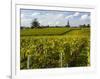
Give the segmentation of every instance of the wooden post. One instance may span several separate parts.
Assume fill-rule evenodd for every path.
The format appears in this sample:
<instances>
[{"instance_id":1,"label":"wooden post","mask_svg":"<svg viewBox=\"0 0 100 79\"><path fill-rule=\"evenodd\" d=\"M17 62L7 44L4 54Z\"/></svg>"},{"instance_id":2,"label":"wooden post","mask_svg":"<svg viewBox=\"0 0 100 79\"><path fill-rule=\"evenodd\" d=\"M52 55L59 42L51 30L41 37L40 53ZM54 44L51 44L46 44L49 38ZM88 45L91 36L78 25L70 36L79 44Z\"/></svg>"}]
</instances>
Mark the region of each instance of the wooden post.
<instances>
[{"instance_id":1,"label":"wooden post","mask_svg":"<svg viewBox=\"0 0 100 79\"><path fill-rule=\"evenodd\" d=\"M29 67L30 63L29 64L30 60L30 55L28 55L27 58L27 69L31 68Z\"/></svg>"},{"instance_id":2,"label":"wooden post","mask_svg":"<svg viewBox=\"0 0 100 79\"><path fill-rule=\"evenodd\" d=\"M62 51L60 54L60 67L62 67Z\"/></svg>"}]
</instances>

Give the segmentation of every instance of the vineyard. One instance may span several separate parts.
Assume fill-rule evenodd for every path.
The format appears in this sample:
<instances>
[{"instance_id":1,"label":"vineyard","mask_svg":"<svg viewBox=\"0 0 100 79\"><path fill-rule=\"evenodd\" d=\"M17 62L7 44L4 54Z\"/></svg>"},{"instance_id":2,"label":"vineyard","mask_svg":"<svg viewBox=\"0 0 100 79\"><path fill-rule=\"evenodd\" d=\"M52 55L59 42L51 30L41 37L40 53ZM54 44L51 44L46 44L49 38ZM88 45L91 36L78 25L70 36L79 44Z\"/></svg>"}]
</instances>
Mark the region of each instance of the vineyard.
<instances>
[{"instance_id":1,"label":"vineyard","mask_svg":"<svg viewBox=\"0 0 100 79\"><path fill-rule=\"evenodd\" d=\"M58 28L52 27L54 28L40 28L42 29L37 28L24 30L21 30L21 36L45 36L58 35L64 35L65 33L70 31L72 29L68 28L64 27L66 28L62 27L64 28Z\"/></svg>"},{"instance_id":2,"label":"vineyard","mask_svg":"<svg viewBox=\"0 0 100 79\"><path fill-rule=\"evenodd\" d=\"M49 68L54 68L71 67L80 67L89 66L90 64L90 28L67 28L63 27L65 28L43 28L25 29L21 29L20 32L20 69L32 69Z\"/></svg>"}]
</instances>

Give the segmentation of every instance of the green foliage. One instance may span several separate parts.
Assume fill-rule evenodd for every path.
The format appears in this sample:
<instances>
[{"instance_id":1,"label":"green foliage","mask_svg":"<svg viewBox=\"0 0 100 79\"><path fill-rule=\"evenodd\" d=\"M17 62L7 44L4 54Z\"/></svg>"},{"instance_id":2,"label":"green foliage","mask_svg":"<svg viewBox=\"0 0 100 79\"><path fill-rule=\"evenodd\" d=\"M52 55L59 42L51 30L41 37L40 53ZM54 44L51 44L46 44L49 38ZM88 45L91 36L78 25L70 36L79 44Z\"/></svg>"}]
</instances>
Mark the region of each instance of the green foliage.
<instances>
[{"instance_id":1,"label":"green foliage","mask_svg":"<svg viewBox=\"0 0 100 79\"><path fill-rule=\"evenodd\" d=\"M70 27L69 21L68 20L66 27Z\"/></svg>"},{"instance_id":2,"label":"green foliage","mask_svg":"<svg viewBox=\"0 0 100 79\"><path fill-rule=\"evenodd\" d=\"M84 24L79 26L82 28L90 28L90 24L86 24L88 25Z\"/></svg>"},{"instance_id":3,"label":"green foliage","mask_svg":"<svg viewBox=\"0 0 100 79\"><path fill-rule=\"evenodd\" d=\"M69 28L35 28L33 29L21 29L21 33L20 31L22 37L23 36L40 36L44 35L42 36L46 35L44 36L50 35L48 36L53 35L53 36L56 35L62 35L72 30Z\"/></svg>"},{"instance_id":4,"label":"green foliage","mask_svg":"<svg viewBox=\"0 0 100 79\"><path fill-rule=\"evenodd\" d=\"M34 28L35 26L35 28L40 26L40 24L37 20L36 17L32 22L31 24L31 28Z\"/></svg>"},{"instance_id":5,"label":"green foliage","mask_svg":"<svg viewBox=\"0 0 100 79\"><path fill-rule=\"evenodd\" d=\"M60 35L56 36L21 36L20 41L20 60L21 64L20 65L21 69L27 69L27 60L28 56L30 56L29 67L30 69L49 68L54 68L67 67L71 67L88 66L90 63L89 59L90 51L90 43L89 39L90 41L89 32L90 32L89 29L81 28L83 29L73 29L69 32L63 35L59 36ZM43 32L39 33L42 34L42 33ZM55 32L57 33L56 30Z\"/></svg>"}]
</instances>

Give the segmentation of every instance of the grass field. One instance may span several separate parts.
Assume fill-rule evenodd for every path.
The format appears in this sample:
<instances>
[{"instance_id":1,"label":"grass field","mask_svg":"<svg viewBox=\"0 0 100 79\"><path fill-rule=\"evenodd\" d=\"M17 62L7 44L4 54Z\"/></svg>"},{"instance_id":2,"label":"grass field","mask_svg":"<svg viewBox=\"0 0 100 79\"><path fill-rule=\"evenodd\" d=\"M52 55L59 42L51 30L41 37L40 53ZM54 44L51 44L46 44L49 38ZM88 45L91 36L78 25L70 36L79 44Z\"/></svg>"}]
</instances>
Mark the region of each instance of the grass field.
<instances>
[{"instance_id":1,"label":"grass field","mask_svg":"<svg viewBox=\"0 0 100 79\"><path fill-rule=\"evenodd\" d=\"M46 35L44 36L50 35L48 36L55 35L62 35L72 30L69 28L36 28L34 29L21 30L21 36L43 36Z\"/></svg>"},{"instance_id":2,"label":"grass field","mask_svg":"<svg viewBox=\"0 0 100 79\"><path fill-rule=\"evenodd\" d=\"M89 66L90 64L90 28L67 28L63 27L65 28L43 28L25 29L21 29L20 32L20 64L21 62L20 67L22 69L30 69L47 68L53 68L70 67L76 67Z\"/></svg>"}]
</instances>

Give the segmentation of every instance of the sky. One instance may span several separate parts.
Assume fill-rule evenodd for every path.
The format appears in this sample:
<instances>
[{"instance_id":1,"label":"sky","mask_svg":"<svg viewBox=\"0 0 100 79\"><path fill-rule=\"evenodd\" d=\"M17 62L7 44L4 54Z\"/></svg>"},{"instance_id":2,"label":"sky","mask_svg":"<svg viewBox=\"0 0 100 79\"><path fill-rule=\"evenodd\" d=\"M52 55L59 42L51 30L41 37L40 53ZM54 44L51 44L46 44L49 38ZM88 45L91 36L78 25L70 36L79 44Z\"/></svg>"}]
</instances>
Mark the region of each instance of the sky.
<instances>
[{"instance_id":1,"label":"sky","mask_svg":"<svg viewBox=\"0 0 100 79\"><path fill-rule=\"evenodd\" d=\"M73 27L74 26L78 27L79 25L86 24L90 24L90 12L86 12L72 11L59 11L47 10L43 10L29 9L20 9L20 13L21 23L20 22L21 26L28 27L30 27L32 22L36 17L41 26L43 25L44 26L48 26L46 25L53 26L63 26L67 25L68 20L71 27L72 26Z\"/></svg>"}]
</instances>

